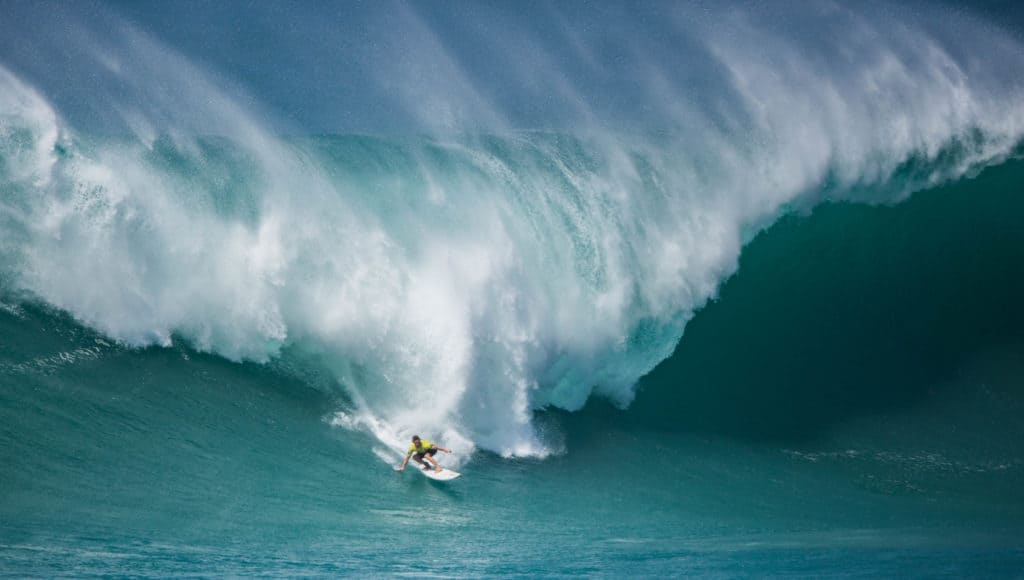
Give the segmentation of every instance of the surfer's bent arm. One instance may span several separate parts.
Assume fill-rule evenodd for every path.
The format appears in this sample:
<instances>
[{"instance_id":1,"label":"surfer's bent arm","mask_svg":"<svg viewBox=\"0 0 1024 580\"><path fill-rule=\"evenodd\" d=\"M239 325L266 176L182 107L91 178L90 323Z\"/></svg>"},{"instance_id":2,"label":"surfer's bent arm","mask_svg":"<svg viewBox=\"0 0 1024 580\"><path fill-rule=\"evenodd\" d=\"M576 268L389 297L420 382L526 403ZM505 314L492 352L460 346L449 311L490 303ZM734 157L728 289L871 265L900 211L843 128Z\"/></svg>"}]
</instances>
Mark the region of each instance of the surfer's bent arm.
<instances>
[{"instance_id":1,"label":"surfer's bent arm","mask_svg":"<svg viewBox=\"0 0 1024 580\"><path fill-rule=\"evenodd\" d=\"M451 450L435 445L434 447L439 450L450 454L451 452Z\"/></svg>"},{"instance_id":2,"label":"surfer's bent arm","mask_svg":"<svg viewBox=\"0 0 1024 580\"><path fill-rule=\"evenodd\" d=\"M405 456L405 457L401 465L398 469L400 471L404 469L409 461L409 460L411 456L411 452Z\"/></svg>"}]
</instances>

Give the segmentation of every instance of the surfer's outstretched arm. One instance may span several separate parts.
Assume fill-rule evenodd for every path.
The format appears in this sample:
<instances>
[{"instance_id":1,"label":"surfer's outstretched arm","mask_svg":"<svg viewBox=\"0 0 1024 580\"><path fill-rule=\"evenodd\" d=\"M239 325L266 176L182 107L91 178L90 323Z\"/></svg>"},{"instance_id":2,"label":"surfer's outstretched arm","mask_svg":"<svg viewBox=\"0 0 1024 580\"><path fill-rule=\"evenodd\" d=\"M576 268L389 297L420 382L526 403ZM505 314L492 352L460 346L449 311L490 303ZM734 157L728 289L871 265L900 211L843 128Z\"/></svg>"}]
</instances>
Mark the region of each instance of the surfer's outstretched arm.
<instances>
[{"instance_id":1,"label":"surfer's outstretched arm","mask_svg":"<svg viewBox=\"0 0 1024 580\"><path fill-rule=\"evenodd\" d=\"M395 470L399 471L403 471L409 461L411 455L407 454L404 459L401 465Z\"/></svg>"}]
</instances>

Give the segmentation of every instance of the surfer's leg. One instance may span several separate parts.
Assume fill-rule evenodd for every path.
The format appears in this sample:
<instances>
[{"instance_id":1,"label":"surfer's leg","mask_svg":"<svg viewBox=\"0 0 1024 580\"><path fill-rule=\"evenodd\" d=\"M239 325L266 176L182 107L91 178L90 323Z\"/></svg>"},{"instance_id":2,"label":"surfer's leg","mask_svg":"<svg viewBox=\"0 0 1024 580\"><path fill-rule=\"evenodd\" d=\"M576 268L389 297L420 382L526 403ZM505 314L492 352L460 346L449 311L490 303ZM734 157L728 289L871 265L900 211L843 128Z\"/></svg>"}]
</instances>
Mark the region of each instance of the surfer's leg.
<instances>
[{"instance_id":1,"label":"surfer's leg","mask_svg":"<svg viewBox=\"0 0 1024 580\"><path fill-rule=\"evenodd\" d=\"M414 459L425 469L429 469L431 466L423 459L427 456L423 453L419 453L414 455Z\"/></svg>"},{"instance_id":2,"label":"surfer's leg","mask_svg":"<svg viewBox=\"0 0 1024 580\"><path fill-rule=\"evenodd\" d=\"M433 453L428 452L424 457L429 460L433 465L435 471L440 471L441 469L438 463L433 456L436 452L432 449Z\"/></svg>"}]
</instances>

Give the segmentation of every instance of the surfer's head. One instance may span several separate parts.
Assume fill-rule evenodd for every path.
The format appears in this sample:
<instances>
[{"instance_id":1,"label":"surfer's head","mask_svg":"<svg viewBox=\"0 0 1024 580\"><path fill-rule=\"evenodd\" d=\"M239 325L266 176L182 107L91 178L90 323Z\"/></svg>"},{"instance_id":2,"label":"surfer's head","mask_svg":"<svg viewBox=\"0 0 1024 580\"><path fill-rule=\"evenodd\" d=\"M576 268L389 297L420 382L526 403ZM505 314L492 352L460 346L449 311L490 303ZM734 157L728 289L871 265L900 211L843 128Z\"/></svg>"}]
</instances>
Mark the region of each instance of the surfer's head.
<instances>
[{"instance_id":1,"label":"surfer's head","mask_svg":"<svg viewBox=\"0 0 1024 580\"><path fill-rule=\"evenodd\" d=\"M420 441L420 437L418 435L414 435L412 438L412 442L417 445Z\"/></svg>"}]
</instances>

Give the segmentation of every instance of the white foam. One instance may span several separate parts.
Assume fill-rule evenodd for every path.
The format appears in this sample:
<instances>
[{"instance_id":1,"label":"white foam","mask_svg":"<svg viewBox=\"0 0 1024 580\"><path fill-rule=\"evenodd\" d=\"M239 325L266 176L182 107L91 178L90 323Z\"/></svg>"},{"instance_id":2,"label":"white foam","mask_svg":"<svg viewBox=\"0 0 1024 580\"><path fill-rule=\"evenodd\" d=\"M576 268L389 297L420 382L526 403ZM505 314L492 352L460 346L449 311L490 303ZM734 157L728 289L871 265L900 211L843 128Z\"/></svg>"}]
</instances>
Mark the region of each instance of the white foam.
<instances>
[{"instance_id":1,"label":"white foam","mask_svg":"<svg viewBox=\"0 0 1024 580\"><path fill-rule=\"evenodd\" d=\"M36 187L46 187L50 183L53 167L57 163L56 147L61 138L56 114L46 101L32 88L20 80L0 65L0 111L0 143L3 165L3 171L10 183L26 183Z\"/></svg>"}]
</instances>

